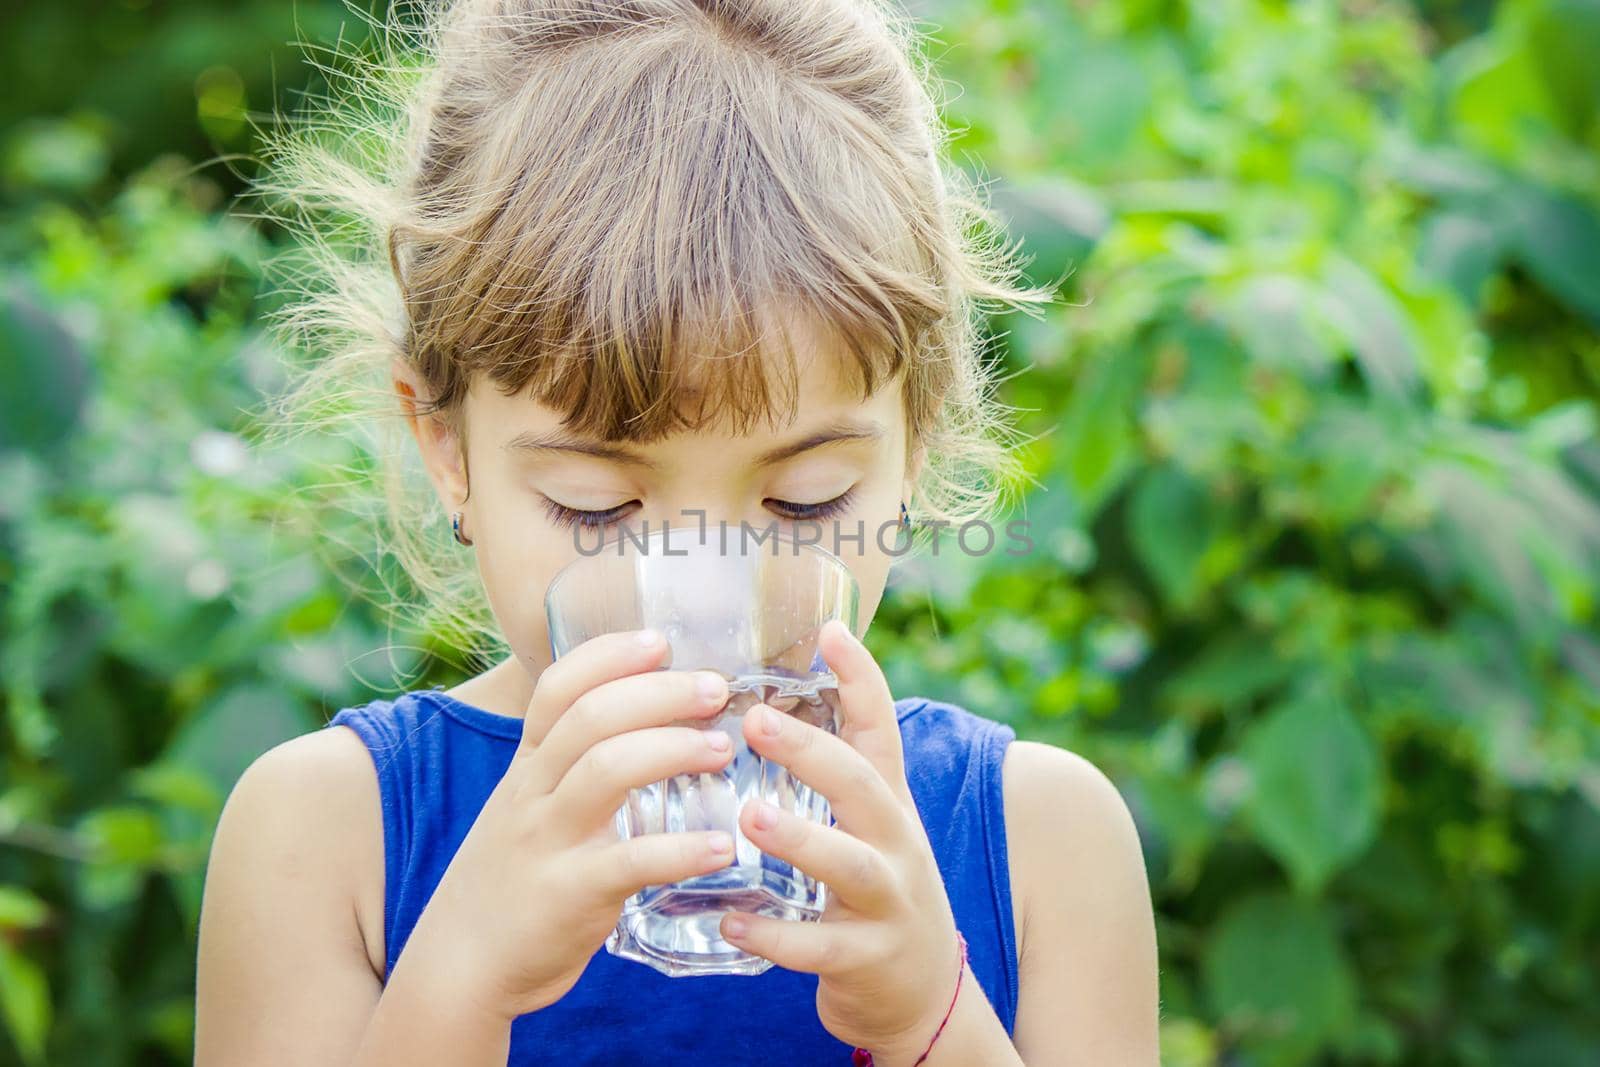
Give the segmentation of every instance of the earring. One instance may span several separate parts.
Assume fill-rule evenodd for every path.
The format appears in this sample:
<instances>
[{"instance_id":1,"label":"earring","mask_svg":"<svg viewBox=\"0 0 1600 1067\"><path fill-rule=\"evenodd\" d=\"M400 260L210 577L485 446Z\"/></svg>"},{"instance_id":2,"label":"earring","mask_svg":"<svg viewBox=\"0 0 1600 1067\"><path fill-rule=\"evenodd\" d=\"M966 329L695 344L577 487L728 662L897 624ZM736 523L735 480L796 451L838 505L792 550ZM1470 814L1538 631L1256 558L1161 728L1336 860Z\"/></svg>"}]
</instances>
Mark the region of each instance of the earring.
<instances>
[{"instance_id":1,"label":"earring","mask_svg":"<svg viewBox=\"0 0 1600 1067\"><path fill-rule=\"evenodd\" d=\"M457 511L452 513L451 520L452 530L455 540L459 543L466 546L471 546L474 542L469 538L465 537L461 528L461 523L463 516L462 512Z\"/></svg>"},{"instance_id":2,"label":"earring","mask_svg":"<svg viewBox=\"0 0 1600 1067\"><path fill-rule=\"evenodd\" d=\"M911 521L906 504L902 499L899 506L900 514L900 523L905 529L909 530L911 526Z\"/></svg>"}]
</instances>

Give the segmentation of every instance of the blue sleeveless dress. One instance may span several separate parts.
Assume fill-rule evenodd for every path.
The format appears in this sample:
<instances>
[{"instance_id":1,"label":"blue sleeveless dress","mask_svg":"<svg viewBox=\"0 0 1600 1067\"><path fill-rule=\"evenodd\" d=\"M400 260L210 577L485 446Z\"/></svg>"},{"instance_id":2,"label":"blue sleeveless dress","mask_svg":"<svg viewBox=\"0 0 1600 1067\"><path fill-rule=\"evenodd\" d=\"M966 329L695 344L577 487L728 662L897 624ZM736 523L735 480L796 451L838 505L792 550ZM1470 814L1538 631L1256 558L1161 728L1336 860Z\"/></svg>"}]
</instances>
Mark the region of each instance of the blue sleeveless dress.
<instances>
[{"instance_id":1,"label":"blue sleeveless dress","mask_svg":"<svg viewBox=\"0 0 1600 1067\"><path fill-rule=\"evenodd\" d=\"M508 1065L617 1065L705 1062L748 1064L849 1065L851 1048L824 1030L815 1011L816 976L775 966L758 976L667 977L646 966L612 956L599 947L578 982L558 1003L514 1020ZM431 689L340 710L328 725L352 728L371 752L380 788L385 858L384 926L387 974L392 971L424 907L492 789L509 764L521 734L522 721L490 712ZM909 697L896 703L912 795L931 842L958 926L968 941L971 970L1008 1033L1013 1033L1018 992L1017 952L1002 805L1001 761L1014 730L950 704Z\"/></svg>"}]
</instances>

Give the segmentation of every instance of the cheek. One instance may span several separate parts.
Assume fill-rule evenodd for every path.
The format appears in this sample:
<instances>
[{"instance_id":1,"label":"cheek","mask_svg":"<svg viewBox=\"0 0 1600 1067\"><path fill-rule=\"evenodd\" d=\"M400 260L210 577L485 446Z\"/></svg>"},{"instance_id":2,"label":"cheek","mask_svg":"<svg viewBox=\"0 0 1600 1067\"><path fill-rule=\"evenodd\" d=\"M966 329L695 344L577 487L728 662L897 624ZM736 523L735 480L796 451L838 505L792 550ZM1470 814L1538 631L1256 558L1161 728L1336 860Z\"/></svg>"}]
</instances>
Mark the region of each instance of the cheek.
<instances>
[{"instance_id":1,"label":"cheek","mask_svg":"<svg viewBox=\"0 0 1600 1067\"><path fill-rule=\"evenodd\" d=\"M885 553L876 545L875 531L869 531L868 551L859 558L850 561L859 586L858 633L865 632L881 602L890 570L896 558ZM894 544L892 531L886 531L885 540L892 548Z\"/></svg>"},{"instance_id":2,"label":"cheek","mask_svg":"<svg viewBox=\"0 0 1600 1067\"><path fill-rule=\"evenodd\" d=\"M859 612L856 630L858 634L864 634L869 626L881 601L885 583L885 577L879 577L869 586L866 582L862 583L860 594Z\"/></svg>"},{"instance_id":3,"label":"cheek","mask_svg":"<svg viewBox=\"0 0 1600 1067\"><path fill-rule=\"evenodd\" d=\"M895 485L878 487L849 515L839 519L841 528L851 539L840 541L838 553L851 569L859 587L858 632L864 632L881 601L890 570L898 557L889 553L897 547L899 535L895 527L898 520L899 488ZM861 522L864 535L860 546L853 541L857 521ZM824 547L834 547L828 543L832 536L831 532L824 537Z\"/></svg>"},{"instance_id":4,"label":"cheek","mask_svg":"<svg viewBox=\"0 0 1600 1067\"><path fill-rule=\"evenodd\" d=\"M542 599L552 577L572 555L564 532L557 532L527 516L504 515L480 524L481 535L475 535L474 549L479 577L499 629L515 656L536 673L550 663L548 632Z\"/></svg>"}]
</instances>

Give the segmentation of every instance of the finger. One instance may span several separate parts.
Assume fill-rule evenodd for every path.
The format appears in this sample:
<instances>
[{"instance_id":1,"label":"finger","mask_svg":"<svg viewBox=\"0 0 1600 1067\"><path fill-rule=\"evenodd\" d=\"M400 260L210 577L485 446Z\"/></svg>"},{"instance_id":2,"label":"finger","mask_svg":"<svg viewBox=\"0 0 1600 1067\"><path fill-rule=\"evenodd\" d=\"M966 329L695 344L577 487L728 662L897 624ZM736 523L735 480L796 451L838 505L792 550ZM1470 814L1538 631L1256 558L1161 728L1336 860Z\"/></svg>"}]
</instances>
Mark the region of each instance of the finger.
<instances>
[{"instance_id":1,"label":"finger","mask_svg":"<svg viewBox=\"0 0 1600 1067\"><path fill-rule=\"evenodd\" d=\"M821 826L760 800L741 811L740 826L747 838L766 854L782 859L827 885L829 894L837 897L855 911L876 914L886 909L895 899L898 892L896 876L881 852L838 828Z\"/></svg>"},{"instance_id":2,"label":"finger","mask_svg":"<svg viewBox=\"0 0 1600 1067\"><path fill-rule=\"evenodd\" d=\"M629 732L602 740L580 757L551 793L555 821L580 838L614 816L632 789L647 787L681 773L716 773L722 771L732 758L732 741L723 730L707 731L689 727L654 727Z\"/></svg>"},{"instance_id":3,"label":"finger","mask_svg":"<svg viewBox=\"0 0 1600 1067\"><path fill-rule=\"evenodd\" d=\"M828 800L834 819L847 833L889 851L897 851L907 838L906 809L874 765L842 738L764 704L753 705L746 713L742 732L751 750L778 763Z\"/></svg>"},{"instance_id":4,"label":"finger","mask_svg":"<svg viewBox=\"0 0 1600 1067\"><path fill-rule=\"evenodd\" d=\"M730 911L720 922L719 932L728 942L790 970L821 975L844 973L874 964L877 960L868 923L844 921L801 922Z\"/></svg>"},{"instance_id":5,"label":"finger","mask_svg":"<svg viewBox=\"0 0 1600 1067\"><path fill-rule=\"evenodd\" d=\"M657 631L643 630L600 635L582 643L544 669L540 674L524 720L522 743L525 748L537 746L568 707L586 692L607 681L659 667L667 652L667 643Z\"/></svg>"},{"instance_id":6,"label":"finger","mask_svg":"<svg viewBox=\"0 0 1600 1067\"><path fill-rule=\"evenodd\" d=\"M654 833L611 843L581 854L586 883L595 886L610 900L619 902L647 886L670 884L726 867L733 858L732 836L723 831L693 832Z\"/></svg>"},{"instance_id":7,"label":"finger","mask_svg":"<svg viewBox=\"0 0 1600 1067\"><path fill-rule=\"evenodd\" d=\"M634 730L696 720L709 721L725 707L729 698L727 680L713 671L683 671L661 670L611 679L578 696L549 730L534 751L535 767L530 778L535 791L550 791L582 756L607 739Z\"/></svg>"},{"instance_id":8,"label":"finger","mask_svg":"<svg viewBox=\"0 0 1600 1067\"><path fill-rule=\"evenodd\" d=\"M819 650L839 683L838 690L842 713L838 733L851 747L864 755L898 794L910 795L906 784L903 745L892 693L880 667L867 649L841 620L829 620L819 632Z\"/></svg>"}]
</instances>

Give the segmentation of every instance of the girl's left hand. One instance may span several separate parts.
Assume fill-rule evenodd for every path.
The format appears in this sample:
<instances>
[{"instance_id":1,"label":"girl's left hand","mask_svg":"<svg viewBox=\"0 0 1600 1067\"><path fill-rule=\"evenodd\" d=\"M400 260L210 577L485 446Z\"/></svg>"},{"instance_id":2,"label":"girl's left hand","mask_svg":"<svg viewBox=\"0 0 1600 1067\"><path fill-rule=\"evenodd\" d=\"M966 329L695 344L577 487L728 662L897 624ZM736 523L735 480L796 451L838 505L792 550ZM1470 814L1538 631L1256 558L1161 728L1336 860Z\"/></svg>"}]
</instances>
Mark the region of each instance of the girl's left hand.
<instances>
[{"instance_id":1,"label":"girl's left hand","mask_svg":"<svg viewBox=\"0 0 1600 1067\"><path fill-rule=\"evenodd\" d=\"M743 733L751 749L784 766L829 801L836 826L823 827L757 802L740 812L740 829L762 850L826 883L828 899L820 922L795 922L731 911L721 922L722 935L731 943L791 970L818 974L817 1011L824 1028L848 1045L867 1048L881 1059L898 1052L920 1055L951 1003L960 957L956 926L933 851L910 793L893 696L875 659L841 621L825 624L818 642L825 661L837 677L843 715L838 736L761 704L747 712Z\"/></svg>"}]
</instances>

